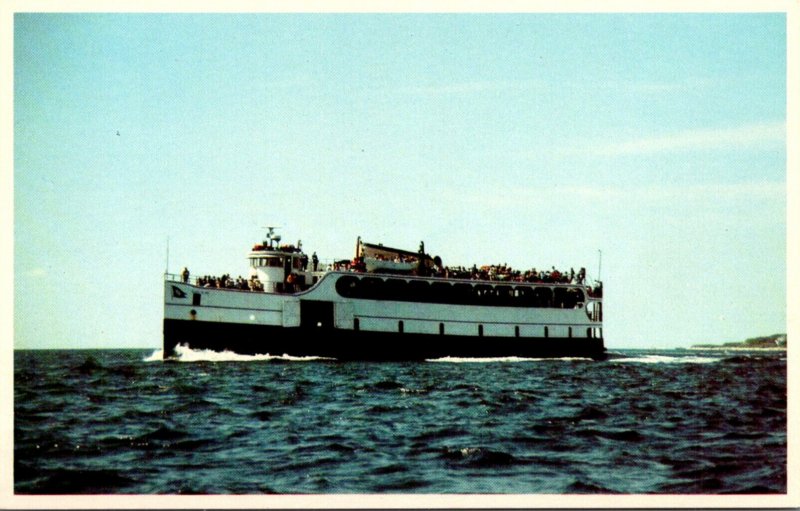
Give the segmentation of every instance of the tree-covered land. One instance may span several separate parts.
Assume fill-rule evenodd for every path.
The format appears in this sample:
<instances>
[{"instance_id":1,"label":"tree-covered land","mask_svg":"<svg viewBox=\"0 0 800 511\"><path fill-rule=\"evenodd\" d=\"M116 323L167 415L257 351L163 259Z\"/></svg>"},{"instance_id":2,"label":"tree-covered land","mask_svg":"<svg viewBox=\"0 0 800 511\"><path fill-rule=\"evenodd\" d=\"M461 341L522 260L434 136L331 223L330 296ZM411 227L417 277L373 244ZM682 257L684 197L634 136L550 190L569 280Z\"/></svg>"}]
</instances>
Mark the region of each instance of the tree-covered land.
<instances>
[{"instance_id":1,"label":"tree-covered land","mask_svg":"<svg viewBox=\"0 0 800 511\"><path fill-rule=\"evenodd\" d=\"M722 344L701 344L692 346L695 348L785 348L787 345L787 334L783 333L751 338L742 341L736 342L729 342Z\"/></svg>"}]
</instances>

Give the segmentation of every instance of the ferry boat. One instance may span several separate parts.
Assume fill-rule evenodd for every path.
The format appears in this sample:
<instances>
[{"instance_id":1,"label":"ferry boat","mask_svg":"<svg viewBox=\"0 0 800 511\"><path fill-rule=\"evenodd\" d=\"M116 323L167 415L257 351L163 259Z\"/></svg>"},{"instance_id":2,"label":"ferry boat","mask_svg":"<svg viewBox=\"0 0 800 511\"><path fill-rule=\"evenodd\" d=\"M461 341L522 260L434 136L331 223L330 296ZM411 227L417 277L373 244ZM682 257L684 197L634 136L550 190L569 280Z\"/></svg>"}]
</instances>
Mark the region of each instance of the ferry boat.
<instances>
[{"instance_id":1,"label":"ferry boat","mask_svg":"<svg viewBox=\"0 0 800 511\"><path fill-rule=\"evenodd\" d=\"M315 252L310 259L299 245L280 244L281 236L270 226L265 239L248 253L249 269L248 278L191 276L186 268L180 275L165 274L164 297L163 350L165 359L176 358L178 345L197 350L231 351L237 353L324 357L339 360L427 360L451 357L466 358L518 357L523 358L585 357L599 360L605 358L602 323L602 285L589 286L585 282L585 270L565 277L504 271L494 267L456 271L443 266L440 258L426 255L423 242L417 252L386 247L357 240L355 257L321 265Z\"/></svg>"}]
</instances>

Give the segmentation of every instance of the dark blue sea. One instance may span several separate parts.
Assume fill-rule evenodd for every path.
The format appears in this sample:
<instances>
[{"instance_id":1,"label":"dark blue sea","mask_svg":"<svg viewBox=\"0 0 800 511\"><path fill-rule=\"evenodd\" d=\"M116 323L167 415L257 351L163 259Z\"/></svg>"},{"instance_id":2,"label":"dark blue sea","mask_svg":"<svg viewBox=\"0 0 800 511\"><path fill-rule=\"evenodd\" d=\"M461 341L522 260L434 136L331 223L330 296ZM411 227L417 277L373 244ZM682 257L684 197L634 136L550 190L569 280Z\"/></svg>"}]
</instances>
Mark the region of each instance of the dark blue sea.
<instances>
[{"instance_id":1,"label":"dark blue sea","mask_svg":"<svg viewBox=\"0 0 800 511\"><path fill-rule=\"evenodd\" d=\"M411 363L360 363L278 357L254 357L182 351L180 362L163 362L154 350L18 351L14 352L14 489L16 494L307 494L327 493L676 494L779 494L787 492L786 352L658 351L622 351L601 362L580 359L463 361L446 360Z\"/></svg>"}]
</instances>

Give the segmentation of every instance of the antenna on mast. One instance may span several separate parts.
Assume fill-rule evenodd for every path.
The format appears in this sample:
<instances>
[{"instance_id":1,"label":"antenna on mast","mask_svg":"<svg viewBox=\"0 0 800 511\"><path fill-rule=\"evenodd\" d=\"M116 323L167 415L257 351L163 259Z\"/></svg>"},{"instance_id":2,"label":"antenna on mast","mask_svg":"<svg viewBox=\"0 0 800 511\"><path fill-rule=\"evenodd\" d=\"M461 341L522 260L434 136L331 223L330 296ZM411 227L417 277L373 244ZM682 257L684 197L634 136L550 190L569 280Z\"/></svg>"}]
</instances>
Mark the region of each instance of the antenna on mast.
<instances>
[{"instance_id":1,"label":"antenna on mast","mask_svg":"<svg viewBox=\"0 0 800 511\"><path fill-rule=\"evenodd\" d=\"M600 281L601 281L601 276L602 256L602 250L598 249L599 258L598 263L598 275L597 280Z\"/></svg>"},{"instance_id":2,"label":"antenna on mast","mask_svg":"<svg viewBox=\"0 0 800 511\"><path fill-rule=\"evenodd\" d=\"M166 276L169 272L169 236L167 236L166 247L166 253L165 270L165 274Z\"/></svg>"}]
</instances>

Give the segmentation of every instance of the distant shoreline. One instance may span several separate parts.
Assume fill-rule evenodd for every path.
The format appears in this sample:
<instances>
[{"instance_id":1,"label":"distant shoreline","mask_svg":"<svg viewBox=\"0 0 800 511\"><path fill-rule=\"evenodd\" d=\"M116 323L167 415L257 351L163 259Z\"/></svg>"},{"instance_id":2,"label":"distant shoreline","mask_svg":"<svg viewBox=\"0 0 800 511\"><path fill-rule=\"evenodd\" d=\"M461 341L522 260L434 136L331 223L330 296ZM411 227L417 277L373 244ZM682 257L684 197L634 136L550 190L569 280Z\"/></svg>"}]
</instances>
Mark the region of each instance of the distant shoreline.
<instances>
[{"instance_id":1,"label":"distant shoreline","mask_svg":"<svg viewBox=\"0 0 800 511\"><path fill-rule=\"evenodd\" d=\"M759 347L737 346L708 346L696 345L685 349L689 350L708 351L783 351L787 351L787 348L778 346L772 347Z\"/></svg>"},{"instance_id":2,"label":"distant shoreline","mask_svg":"<svg viewBox=\"0 0 800 511\"><path fill-rule=\"evenodd\" d=\"M719 345L711 344L696 344L687 349L700 350L725 350L748 351L786 351L787 347L787 335L784 333L780 334L776 334L761 337L751 338L741 342L732 342Z\"/></svg>"}]
</instances>

